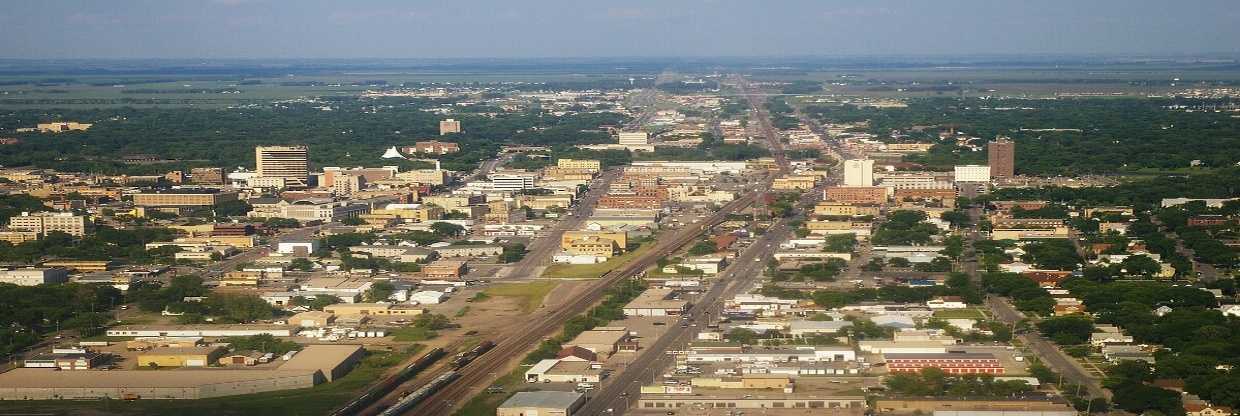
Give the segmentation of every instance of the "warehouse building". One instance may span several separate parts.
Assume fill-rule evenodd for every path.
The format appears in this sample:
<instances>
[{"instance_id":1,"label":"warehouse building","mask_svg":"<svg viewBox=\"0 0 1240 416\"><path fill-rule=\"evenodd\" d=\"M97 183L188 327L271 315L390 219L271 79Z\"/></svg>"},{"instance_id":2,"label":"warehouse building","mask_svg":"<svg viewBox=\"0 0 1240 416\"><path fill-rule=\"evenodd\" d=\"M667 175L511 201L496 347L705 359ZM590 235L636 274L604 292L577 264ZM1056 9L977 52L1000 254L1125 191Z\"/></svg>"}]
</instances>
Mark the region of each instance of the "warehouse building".
<instances>
[{"instance_id":1,"label":"warehouse building","mask_svg":"<svg viewBox=\"0 0 1240 416\"><path fill-rule=\"evenodd\" d=\"M359 345L311 345L276 369L185 369L170 371L130 370L94 371L52 371L42 368L19 368L0 374L0 400L73 400L109 398L118 399L196 399L306 388L337 379L347 373L363 357L363 351Z\"/></svg>"}]
</instances>

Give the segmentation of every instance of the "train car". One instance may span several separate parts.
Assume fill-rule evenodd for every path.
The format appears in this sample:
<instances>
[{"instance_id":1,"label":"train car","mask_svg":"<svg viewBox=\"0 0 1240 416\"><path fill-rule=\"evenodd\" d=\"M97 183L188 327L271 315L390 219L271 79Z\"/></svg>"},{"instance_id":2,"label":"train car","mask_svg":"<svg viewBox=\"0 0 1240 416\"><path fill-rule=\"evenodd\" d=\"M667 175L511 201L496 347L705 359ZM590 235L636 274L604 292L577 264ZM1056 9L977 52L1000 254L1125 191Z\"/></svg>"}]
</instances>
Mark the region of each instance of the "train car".
<instances>
[{"instance_id":1,"label":"train car","mask_svg":"<svg viewBox=\"0 0 1240 416\"><path fill-rule=\"evenodd\" d=\"M391 406L383 410L378 416L394 416L399 415L419 404L428 397L446 386L459 377L459 373L455 369L441 375L420 388L402 397L395 403Z\"/></svg>"},{"instance_id":2,"label":"train car","mask_svg":"<svg viewBox=\"0 0 1240 416\"><path fill-rule=\"evenodd\" d=\"M365 408L389 393L401 384L407 381L445 355L447 353L441 348L435 348L400 370L400 371L368 389L364 393L330 415L335 416L350 416L359 414Z\"/></svg>"},{"instance_id":3,"label":"train car","mask_svg":"<svg viewBox=\"0 0 1240 416\"><path fill-rule=\"evenodd\" d=\"M460 353L453 359L452 364L455 369L459 369L463 367L487 352L495 346L494 342L488 340L480 343L469 351Z\"/></svg>"}]
</instances>

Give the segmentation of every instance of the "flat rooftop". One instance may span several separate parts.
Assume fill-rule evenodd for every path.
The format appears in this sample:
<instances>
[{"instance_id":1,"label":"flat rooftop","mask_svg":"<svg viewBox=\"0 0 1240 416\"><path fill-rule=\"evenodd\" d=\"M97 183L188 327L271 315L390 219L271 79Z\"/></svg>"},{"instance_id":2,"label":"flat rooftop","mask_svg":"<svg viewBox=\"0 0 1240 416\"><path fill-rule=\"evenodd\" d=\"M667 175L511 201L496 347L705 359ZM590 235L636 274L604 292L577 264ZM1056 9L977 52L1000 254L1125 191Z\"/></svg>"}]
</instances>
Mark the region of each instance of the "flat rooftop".
<instances>
[{"instance_id":1,"label":"flat rooftop","mask_svg":"<svg viewBox=\"0 0 1240 416\"><path fill-rule=\"evenodd\" d=\"M187 369L161 370L66 371L55 371L43 368L17 368L0 375L0 388L186 388L219 383L313 375L317 369L287 371L283 370Z\"/></svg>"},{"instance_id":2,"label":"flat rooftop","mask_svg":"<svg viewBox=\"0 0 1240 416\"><path fill-rule=\"evenodd\" d=\"M574 405L577 401L582 399L583 394L572 392L548 391L537 391L533 392L518 392L499 406L502 408L523 408L527 407L544 408L569 408Z\"/></svg>"}]
</instances>

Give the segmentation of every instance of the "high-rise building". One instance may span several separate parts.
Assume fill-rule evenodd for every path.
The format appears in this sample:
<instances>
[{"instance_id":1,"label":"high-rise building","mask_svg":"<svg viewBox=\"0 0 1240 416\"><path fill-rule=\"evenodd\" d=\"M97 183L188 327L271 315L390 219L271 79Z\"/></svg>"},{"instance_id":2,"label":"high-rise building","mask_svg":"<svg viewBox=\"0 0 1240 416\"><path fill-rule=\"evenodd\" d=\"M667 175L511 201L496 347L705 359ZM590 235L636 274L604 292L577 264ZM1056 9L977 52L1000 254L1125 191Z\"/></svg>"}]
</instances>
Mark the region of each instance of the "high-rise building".
<instances>
[{"instance_id":1,"label":"high-rise building","mask_svg":"<svg viewBox=\"0 0 1240 416\"><path fill-rule=\"evenodd\" d=\"M446 119L441 121L440 122L439 127L440 131L440 135L444 135L456 133L461 133L461 122L457 120L453 119Z\"/></svg>"},{"instance_id":2,"label":"high-rise building","mask_svg":"<svg viewBox=\"0 0 1240 416\"><path fill-rule=\"evenodd\" d=\"M304 184L308 181L309 176L308 159L308 150L306 146L257 146L256 151L256 171L259 177L270 178L282 178L289 182Z\"/></svg>"},{"instance_id":3,"label":"high-rise building","mask_svg":"<svg viewBox=\"0 0 1240 416\"><path fill-rule=\"evenodd\" d=\"M647 132L620 132L618 135L618 144L623 145L645 145L649 144L649 136Z\"/></svg>"},{"instance_id":4,"label":"high-rise building","mask_svg":"<svg viewBox=\"0 0 1240 416\"><path fill-rule=\"evenodd\" d=\"M990 174L994 177L1010 177L1014 176L1015 161L1014 157L1015 149L1015 143L1009 139L1002 137L988 143L988 161L990 168Z\"/></svg>"},{"instance_id":5,"label":"high-rise building","mask_svg":"<svg viewBox=\"0 0 1240 416\"><path fill-rule=\"evenodd\" d=\"M873 171L874 161L867 159L851 159L845 161L844 174L844 186L855 187L868 187L874 185L874 173Z\"/></svg>"}]
</instances>

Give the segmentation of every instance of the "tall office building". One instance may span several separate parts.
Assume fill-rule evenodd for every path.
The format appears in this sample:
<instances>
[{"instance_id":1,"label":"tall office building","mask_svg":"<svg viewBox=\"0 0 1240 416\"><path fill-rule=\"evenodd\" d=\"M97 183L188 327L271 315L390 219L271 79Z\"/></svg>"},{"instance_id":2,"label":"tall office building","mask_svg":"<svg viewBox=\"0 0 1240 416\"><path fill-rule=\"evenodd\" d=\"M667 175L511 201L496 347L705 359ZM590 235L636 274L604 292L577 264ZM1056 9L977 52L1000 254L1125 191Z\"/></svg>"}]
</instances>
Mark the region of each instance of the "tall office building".
<instances>
[{"instance_id":1,"label":"tall office building","mask_svg":"<svg viewBox=\"0 0 1240 416\"><path fill-rule=\"evenodd\" d=\"M867 159L851 159L845 161L844 174L844 186L853 187L869 187L874 185L874 173L873 171L874 161Z\"/></svg>"},{"instance_id":2,"label":"tall office building","mask_svg":"<svg viewBox=\"0 0 1240 416\"><path fill-rule=\"evenodd\" d=\"M1015 162L1014 158L1015 148L1015 143L1006 137L1001 137L988 143L988 160L991 176L998 178L1014 176L1014 172Z\"/></svg>"},{"instance_id":3,"label":"tall office building","mask_svg":"<svg viewBox=\"0 0 1240 416\"><path fill-rule=\"evenodd\" d=\"M444 135L456 133L461 133L461 122L457 120L453 119L446 119L439 122L440 135Z\"/></svg>"},{"instance_id":4,"label":"tall office building","mask_svg":"<svg viewBox=\"0 0 1240 416\"><path fill-rule=\"evenodd\" d=\"M309 175L308 164L308 150L306 146L257 146L256 150L256 171L259 177L268 178L282 178L291 183L298 184L304 184L308 182Z\"/></svg>"}]
</instances>

